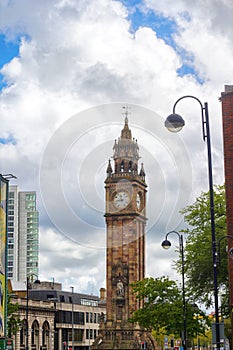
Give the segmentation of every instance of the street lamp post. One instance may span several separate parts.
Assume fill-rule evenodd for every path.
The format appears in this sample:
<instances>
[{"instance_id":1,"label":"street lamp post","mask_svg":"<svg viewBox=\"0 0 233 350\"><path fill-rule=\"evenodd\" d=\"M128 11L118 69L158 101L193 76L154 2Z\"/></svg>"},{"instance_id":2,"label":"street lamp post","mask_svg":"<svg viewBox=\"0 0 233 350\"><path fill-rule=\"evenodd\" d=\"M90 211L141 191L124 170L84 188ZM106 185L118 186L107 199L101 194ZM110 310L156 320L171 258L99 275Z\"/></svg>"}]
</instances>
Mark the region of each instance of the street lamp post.
<instances>
[{"instance_id":1,"label":"street lamp post","mask_svg":"<svg viewBox=\"0 0 233 350\"><path fill-rule=\"evenodd\" d=\"M37 278L34 283L40 283L39 279L38 281L38 276L35 274L31 274L27 276L26 281L26 343L25 350L29 350L29 294L30 278L34 276Z\"/></svg>"},{"instance_id":2,"label":"street lamp post","mask_svg":"<svg viewBox=\"0 0 233 350\"><path fill-rule=\"evenodd\" d=\"M28 331L29 333L29 324L28 326L29 319L29 315L28 311L29 305L29 276L27 276L26 281L26 350L28 350L29 349L28 344L28 340L29 336Z\"/></svg>"},{"instance_id":3,"label":"street lamp post","mask_svg":"<svg viewBox=\"0 0 233 350\"><path fill-rule=\"evenodd\" d=\"M164 249L169 249L171 246L171 242L167 239L170 234L173 233L177 234L179 239L179 250L181 255L181 259L182 271L181 269L182 275L182 293L183 313L183 324L182 343L183 349L186 350L187 348L187 332L186 313L186 304L185 291L185 287L184 260L184 254L183 239L183 235L178 233L177 231L171 231L166 234L165 239L161 244Z\"/></svg>"},{"instance_id":4,"label":"street lamp post","mask_svg":"<svg viewBox=\"0 0 233 350\"><path fill-rule=\"evenodd\" d=\"M203 141L207 141L208 170L209 189L210 207L211 230L212 238L212 251L213 271L214 293L215 317L216 346L218 350L220 349L220 336L219 321L218 298L218 291L217 268L217 249L215 229L214 206L214 199L213 182L212 167L211 144L209 122L208 103L204 102L204 107L199 99L194 96L190 95L186 95L178 99L175 103L173 107L173 113L167 117L165 122L165 126L168 130L173 132L177 132L181 130L185 124L183 118L179 115L175 113L176 106L179 101L185 98L190 98L194 99L199 102L201 107L202 127L203 137Z\"/></svg>"},{"instance_id":5,"label":"street lamp post","mask_svg":"<svg viewBox=\"0 0 233 350\"><path fill-rule=\"evenodd\" d=\"M72 350L74 350L74 309L73 296L74 288L73 286L69 287L71 288L72 294L72 316L71 314L72 320Z\"/></svg>"}]
</instances>

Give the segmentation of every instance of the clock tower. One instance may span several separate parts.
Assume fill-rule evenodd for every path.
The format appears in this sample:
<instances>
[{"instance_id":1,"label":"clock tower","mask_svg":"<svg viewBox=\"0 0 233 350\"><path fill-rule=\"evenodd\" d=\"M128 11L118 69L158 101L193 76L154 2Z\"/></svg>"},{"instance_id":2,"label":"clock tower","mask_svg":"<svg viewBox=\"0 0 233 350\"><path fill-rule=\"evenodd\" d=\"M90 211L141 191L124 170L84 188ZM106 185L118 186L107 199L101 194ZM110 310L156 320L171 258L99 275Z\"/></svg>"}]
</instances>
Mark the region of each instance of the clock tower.
<instances>
[{"instance_id":1,"label":"clock tower","mask_svg":"<svg viewBox=\"0 0 233 350\"><path fill-rule=\"evenodd\" d=\"M142 164L138 169L139 153L139 149L137 141L132 136L128 123L128 118L126 112L125 122L119 138L115 142L113 148L113 164L109 161L106 172L107 176L105 181L106 197L106 210L105 214L107 234L106 281L107 287L106 310L106 321L101 325L100 334L93 345L93 349L141 349L145 341L148 349L155 349L155 344L153 338L147 333L142 330L138 325L132 324L129 320L133 312L142 307L142 301L140 301L132 293L131 284L144 278L145 272L145 238L146 214L146 198L147 186L145 180L145 172Z\"/></svg>"}]
</instances>

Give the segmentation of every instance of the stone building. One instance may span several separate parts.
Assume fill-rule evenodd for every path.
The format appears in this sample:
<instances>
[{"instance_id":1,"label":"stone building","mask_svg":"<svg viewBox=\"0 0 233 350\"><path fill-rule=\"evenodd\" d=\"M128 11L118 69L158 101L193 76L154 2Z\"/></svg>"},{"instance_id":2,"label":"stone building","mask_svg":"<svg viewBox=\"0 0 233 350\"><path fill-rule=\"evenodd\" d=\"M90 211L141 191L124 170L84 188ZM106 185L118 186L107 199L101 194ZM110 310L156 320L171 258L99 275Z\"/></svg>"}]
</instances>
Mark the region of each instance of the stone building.
<instances>
[{"instance_id":1,"label":"stone building","mask_svg":"<svg viewBox=\"0 0 233 350\"><path fill-rule=\"evenodd\" d=\"M20 330L14 337L14 350L21 350L26 349L27 345L30 350L52 350L56 348L54 348L55 314L54 303L50 301L29 300L27 305L27 298L13 297L12 300L13 303L18 303L19 307L18 314L22 322L22 326ZM27 332L26 323L28 318L28 334ZM28 311L28 317L26 316Z\"/></svg>"},{"instance_id":2,"label":"stone building","mask_svg":"<svg viewBox=\"0 0 233 350\"><path fill-rule=\"evenodd\" d=\"M12 299L12 303L18 303L19 307L19 315L22 322L22 326L20 330L14 338L15 342L15 350L23 350L27 348L28 343L28 350L66 350L70 349L77 350L88 350L99 333L99 327L100 319L105 317L105 290L101 288L101 296L97 296L78 293L71 291L63 291L61 284L52 282L41 282L39 283L30 285L31 289L28 292L28 301L26 295L26 290L15 290ZM28 320L28 336L27 333L27 318Z\"/></svg>"}]
</instances>

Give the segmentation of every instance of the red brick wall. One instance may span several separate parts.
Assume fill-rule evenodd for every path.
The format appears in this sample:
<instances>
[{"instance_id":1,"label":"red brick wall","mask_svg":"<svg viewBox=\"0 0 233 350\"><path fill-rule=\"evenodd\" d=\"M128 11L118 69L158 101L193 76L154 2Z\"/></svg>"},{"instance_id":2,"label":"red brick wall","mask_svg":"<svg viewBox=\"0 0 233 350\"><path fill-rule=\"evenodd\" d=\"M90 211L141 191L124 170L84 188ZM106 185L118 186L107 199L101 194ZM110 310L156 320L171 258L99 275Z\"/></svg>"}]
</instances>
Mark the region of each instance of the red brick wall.
<instances>
[{"instance_id":1,"label":"red brick wall","mask_svg":"<svg viewBox=\"0 0 233 350\"><path fill-rule=\"evenodd\" d=\"M233 86L227 86L225 92L222 92L221 96L222 106L223 131L224 153L225 175L226 197L226 204L227 226L227 235L233 236ZM229 257L229 276L230 296L230 300L231 310L233 307L233 259ZM228 243L228 248L233 247L233 240L229 238Z\"/></svg>"}]
</instances>

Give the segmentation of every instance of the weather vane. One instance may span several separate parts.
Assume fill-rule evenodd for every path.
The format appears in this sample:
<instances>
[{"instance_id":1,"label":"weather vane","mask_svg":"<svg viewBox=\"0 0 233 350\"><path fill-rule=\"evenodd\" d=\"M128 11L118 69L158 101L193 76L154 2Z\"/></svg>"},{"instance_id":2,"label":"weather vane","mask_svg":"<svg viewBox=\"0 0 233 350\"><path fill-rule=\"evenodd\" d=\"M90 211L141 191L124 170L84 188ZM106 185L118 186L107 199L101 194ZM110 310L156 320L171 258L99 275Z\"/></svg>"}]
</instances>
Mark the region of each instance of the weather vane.
<instances>
[{"instance_id":1,"label":"weather vane","mask_svg":"<svg viewBox=\"0 0 233 350\"><path fill-rule=\"evenodd\" d=\"M122 115L125 115L126 119L130 113L129 111L130 107L127 105L125 105L123 106L122 107L124 111L123 111Z\"/></svg>"}]
</instances>

